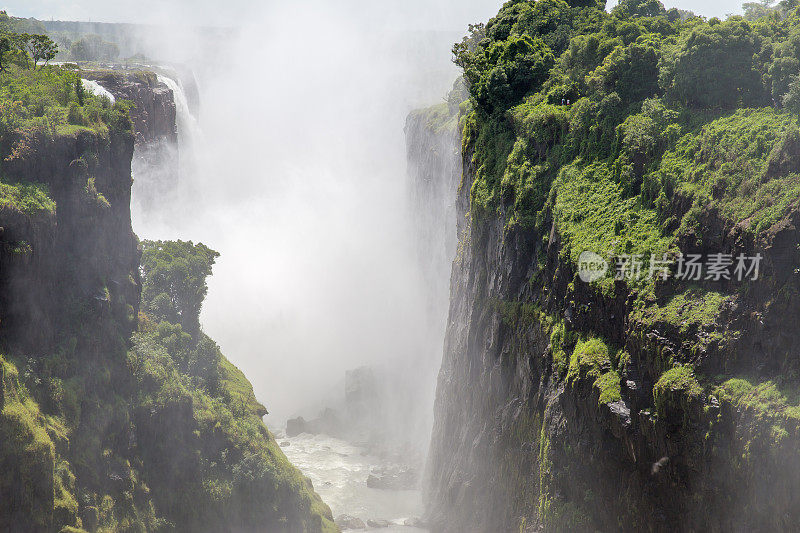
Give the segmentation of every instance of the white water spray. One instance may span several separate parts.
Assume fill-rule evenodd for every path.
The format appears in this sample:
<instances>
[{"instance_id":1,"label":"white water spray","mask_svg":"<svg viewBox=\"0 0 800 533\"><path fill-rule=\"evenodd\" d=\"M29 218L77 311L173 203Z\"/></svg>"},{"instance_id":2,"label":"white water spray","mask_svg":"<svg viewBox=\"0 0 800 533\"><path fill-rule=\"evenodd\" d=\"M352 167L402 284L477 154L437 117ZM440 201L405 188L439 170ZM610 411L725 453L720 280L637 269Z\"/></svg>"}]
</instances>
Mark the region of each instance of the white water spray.
<instances>
[{"instance_id":1,"label":"white water spray","mask_svg":"<svg viewBox=\"0 0 800 533\"><path fill-rule=\"evenodd\" d=\"M112 106L116 100L112 93L106 89L96 81L93 80L81 79L82 84L85 90L96 96L107 99L111 102Z\"/></svg>"},{"instance_id":2,"label":"white water spray","mask_svg":"<svg viewBox=\"0 0 800 533\"><path fill-rule=\"evenodd\" d=\"M174 93L174 100L176 107L176 116L178 124L178 133L179 145L190 147L201 135L201 130L197 118L192 114L185 91L179 82L169 77L159 74L158 73L157 78L159 82L167 86Z\"/></svg>"}]
</instances>

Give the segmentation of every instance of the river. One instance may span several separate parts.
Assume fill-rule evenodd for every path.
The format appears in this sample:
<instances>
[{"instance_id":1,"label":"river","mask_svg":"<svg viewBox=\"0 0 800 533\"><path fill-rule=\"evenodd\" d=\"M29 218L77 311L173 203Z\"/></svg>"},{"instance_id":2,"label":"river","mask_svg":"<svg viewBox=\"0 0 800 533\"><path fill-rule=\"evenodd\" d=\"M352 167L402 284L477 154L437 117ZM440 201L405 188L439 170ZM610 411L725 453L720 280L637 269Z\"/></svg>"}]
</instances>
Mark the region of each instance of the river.
<instances>
[{"instance_id":1,"label":"river","mask_svg":"<svg viewBox=\"0 0 800 533\"><path fill-rule=\"evenodd\" d=\"M339 439L321 435L302 434L293 438L276 437L282 449L291 462L312 480L315 490L331 508L335 517L345 514L360 518L365 524L369 520L379 521L384 520L394 524L387 528L368 528L364 531L407 533L426 533L426 530L403 525L407 519L420 517L423 511L421 491L392 491L375 489L367 487L367 479L373 469L390 466L380 458L368 454L365 449Z\"/></svg>"}]
</instances>

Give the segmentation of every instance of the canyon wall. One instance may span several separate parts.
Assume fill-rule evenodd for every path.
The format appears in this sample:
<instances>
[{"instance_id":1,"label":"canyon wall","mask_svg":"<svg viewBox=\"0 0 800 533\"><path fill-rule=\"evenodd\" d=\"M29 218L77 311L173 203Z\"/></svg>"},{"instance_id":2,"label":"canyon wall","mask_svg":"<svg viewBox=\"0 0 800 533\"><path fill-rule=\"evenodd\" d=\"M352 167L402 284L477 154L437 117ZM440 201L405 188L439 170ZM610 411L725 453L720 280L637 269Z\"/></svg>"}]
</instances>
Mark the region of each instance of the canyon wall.
<instances>
[{"instance_id":1,"label":"canyon wall","mask_svg":"<svg viewBox=\"0 0 800 533\"><path fill-rule=\"evenodd\" d=\"M142 146L154 137L175 135L172 94L146 81L110 89L132 91L131 97L153 105L142 106L133 122L120 104L103 110L103 122L87 126L66 125L19 130L3 140L3 146L14 146L2 163L3 206L0 210L0 493L0 530L16 532L175 531L336 531L329 509L314 492L312 485L287 460L260 418L267 414L244 375L225 359L214 342L199 331L184 332L180 325L158 320L151 309L140 304L144 269L140 269L141 246L131 228L131 163L137 138Z\"/></svg>"},{"instance_id":2,"label":"canyon wall","mask_svg":"<svg viewBox=\"0 0 800 533\"><path fill-rule=\"evenodd\" d=\"M426 484L429 523L433 532L574 531L695 531L791 530L799 519L800 461L797 452L800 436L795 393L780 380L797 372L800 341L796 300L800 285L797 274L800 212L796 204L767 230L756 235L712 209L701 213L696 229L678 238L678 246L687 253L707 255L717 252L763 257L760 278L744 289L733 281L717 284L705 281L687 290L674 280L656 282L655 296L640 305L636 290L625 281L614 281L604 290L582 280L565 247L564 230L572 229L550 203L537 229L511 223L515 209L507 205L487 214L476 207L474 181L480 160L472 134L463 145L463 178L457 194L459 249L452 269L450 310L435 408L435 419ZM430 174L447 183L446 156L428 161ZM766 153L796 153L790 136L764 148ZM679 219L687 214L691 202L676 192L671 208ZM448 139L430 128L423 136L433 147ZM567 194L556 187L553 195Z\"/></svg>"}]
</instances>

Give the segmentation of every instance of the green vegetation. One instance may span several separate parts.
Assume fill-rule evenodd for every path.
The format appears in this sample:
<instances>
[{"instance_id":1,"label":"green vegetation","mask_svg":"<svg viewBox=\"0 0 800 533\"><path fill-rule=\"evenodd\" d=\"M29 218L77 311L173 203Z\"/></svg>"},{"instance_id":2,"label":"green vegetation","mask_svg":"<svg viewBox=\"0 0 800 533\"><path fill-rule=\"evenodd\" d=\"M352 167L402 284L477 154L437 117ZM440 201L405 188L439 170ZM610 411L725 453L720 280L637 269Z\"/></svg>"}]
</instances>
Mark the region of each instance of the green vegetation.
<instances>
[{"instance_id":1,"label":"green vegetation","mask_svg":"<svg viewBox=\"0 0 800 533\"><path fill-rule=\"evenodd\" d=\"M120 100L113 106L105 99L86 94L81 84L80 75L77 71L47 64L57 54L57 47L47 36L22 32L30 26L21 19L10 18L4 13L0 13L0 177L3 162L24 158L38 141L62 135L71 135L84 128L105 134L108 130L133 131L129 115L131 103ZM39 61L45 62L36 68Z\"/></svg>"},{"instance_id":2,"label":"green vegetation","mask_svg":"<svg viewBox=\"0 0 800 533\"><path fill-rule=\"evenodd\" d=\"M189 242L145 241L142 246L143 311L153 314L144 316L127 360L138 384L138 403L148 411L165 414L150 417L144 424L161 436L160 440L141 445L146 465L161 465L144 471L150 485L160 496L160 508L169 510L169 518L176 523L201 525L207 529L225 529L229 524L231 508L239 509L238 523L278 527L274 510L262 499L277 490L276 508L293 524L303 523L304 517L318 516L321 520L319 530L306 523L307 530L334 531L329 510L308 487L308 482L288 462L260 419L268 412L256 399L252 387L241 372L225 359L214 342L199 330L199 311L207 291L206 278L219 254L204 245ZM193 414L182 427L176 427L168 414L189 405ZM160 464L164 448L177 455L173 464ZM216 441L212 447L189 444L198 438L198 443Z\"/></svg>"},{"instance_id":3,"label":"green vegetation","mask_svg":"<svg viewBox=\"0 0 800 533\"><path fill-rule=\"evenodd\" d=\"M782 448L790 448L794 446L800 436L800 398L795 388L779 387L774 381L758 382L740 378L726 380L712 392L721 403L731 405L745 422L742 436L750 445L754 441L760 441L761 445L775 452ZM746 444L745 448L748 452L752 446Z\"/></svg>"},{"instance_id":4,"label":"green vegetation","mask_svg":"<svg viewBox=\"0 0 800 533\"><path fill-rule=\"evenodd\" d=\"M766 230L787 214L800 192L800 169L796 162L800 143L792 87L800 94L800 14L784 5L784 18L771 16L752 21L735 16L725 21L707 20L676 10L666 10L657 2L624 2L609 13L591 2L535 1L508 2L487 25L470 26L470 34L454 47L455 62L463 68L471 99L463 125L463 150L472 155L475 178L470 192L473 224L501 213L508 231L549 232L549 222L554 220L572 262L586 249L611 258L624 254L662 257L665 252L676 252L677 237L691 235L700 246L704 238L700 214L711 211L755 234ZM639 287L641 298L653 297L653 286ZM612 284L607 278L597 284L607 294Z\"/></svg>"},{"instance_id":5,"label":"green vegetation","mask_svg":"<svg viewBox=\"0 0 800 533\"><path fill-rule=\"evenodd\" d=\"M635 316L643 322L654 325L663 323L671 326L684 335L694 332L698 329L714 325L723 303L730 298L718 292L710 291L697 287L690 287L683 292L671 296L663 305L655 304L645 307Z\"/></svg>"},{"instance_id":6,"label":"green vegetation","mask_svg":"<svg viewBox=\"0 0 800 533\"><path fill-rule=\"evenodd\" d=\"M20 183L12 184L0 183L0 210L9 208L17 210L27 215L31 216L40 213L45 213L54 214L56 205L49 196L47 186L42 184L32 184Z\"/></svg>"},{"instance_id":7,"label":"green vegetation","mask_svg":"<svg viewBox=\"0 0 800 533\"><path fill-rule=\"evenodd\" d=\"M603 340L596 338L589 339L577 342L570 358L568 367L566 371L566 383L574 388L579 384L588 384L598 395L598 405L600 406L621 400L621 378L616 369L618 365L618 355L612 353L609 347ZM565 342L570 338L576 337L575 333L567 334L563 325L557 325L553 330L551 337L551 345L554 351L554 365L559 374L562 375L564 366L563 358Z\"/></svg>"},{"instance_id":8,"label":"green vegetation","mask_svg":"<svg viewBox=\"0 0 800 533\"><path fill-rule=\"evenodd\" d=\"M23 66L35 70L39 61L44 61L44 66L58 54L58 45L47 36L40 24L28 20L9 17L5 11L0 11L0 54L8 52L15 63L19 66Z\"/></svg>"},{"instance_id":9,"label":"green vegetation","mask_svg":"<svg viewBox=\"0 0 800 533\"><path fill-rule=\"evenodd\" d=\"M652 256L660 258L671 248L671 238L662 235L662 228L656 212L641 205L641 199L626 197L621 185L612 179L610 170L606 165L598 163L585 168L565 167L554 186L558 191L554 207L556 221L565 239L565 249L573 262L577 263L579 255L586 250L594 251L604 257L611 257L623 254L640 255L648 260ZM612 280L607 277L602 280L603 284L610 286Z\"/></svg>"},{"instance_id":10,"label":"green vegetation","mask_svg":"<svg viewBox=\"0 0 800 533\"><path fill-rule=\"evenodd\" d=\"M189 242L143 242L142 273L145 289L138 329L129 345L119 336L115 321L105 322L84 311L75 315L66 331L72 334L55 351L32 358L20 355L0 360L0 463L15 465L16 476L0 478L0 495L21 501L12 518L15 526L31 529L91 531L212 531L292 528L304 532L335 532L331 513L302 474L290 464L261 420L268 411L258 402L247 378L221 354L219 347L199 329L198 313L207 290L206 279L218 254L206 246ZM103 346L102 353L93 356L89 346ZM6 528L6 513L0 512L0 529ZM170 305L156 303L168 295ZM192 335L184 329L183 322L193 329Z\"/></svg>"},{"instance_id":11,"label":"green vegetation","mask_svg":"<svg viewBox=\"0 0 800 533\"><path fill-rule=\"evenodd\" d=\"M599 379L604 374L611 369L612 365L608 346L600 339L593 338L586 341L579 342L576 346L571 357L567 377L567 381L571 383L579 380L582 381L588 378L595 380Z\"/></svg>"},{"instance_id":12,"label":"green vegetation","mask_svg":"<svg viewBox=\"0 0 800 533\"><path fill-rule=\"evenodd\" d=\"M795 151L800 144L800 136L795 117L787 113L767 108L739 110L704 126L696 133L686 135L665 155L661 166L650 178L666 185L668 189L694 199L695 207L683 220L684 232L696 228L696 215L699 211L716 208L727 218L736 223L747 222L748 229L755 232L766 230L786 214L800 192L800 170L795 159Z\"/></svg>"},{"instance_id":13,"label":"green vegetation","mask_svg":"<svg viewBox=\"0 0 800 533\"><path fill-rule=\"evenodd\" d=\"M716 498L737 507L736 486L757 486L775 475L785 486L761 500L748 494L741 514L750 529L785 529L794 517L795 470L781 471L783 463L797 464L798 415L796 342L776 331L791 328L797 285L795 229L800 185L800 5L796 0L745 4L745 17L708 19L675 9L666 10L658 0L623 0L608 13L603 3L577 0L511 0L486 25L472 25L465 39L454 46L454 62L462 67L469 92L469 102L461 106L462 149L470 164L470 243L474 257L495 254L528 272L527 285L510 283L511 302L497 304L503 325L512 328L501 353L510 361L528 355L519 339L530 332L529 323L538 323L550 338L553 374L537 378L557 383L583 401L596 398L601 406L644 393L651 400L629 402L630 413L602 427L636 463L641 461L640 445L657 454L669 449L670 466L659 475L673 483L702 484L714 497L689 488L676 513ZM552 445L547 438L562 434L561 428L546 433L544 421L539 442L539 512L525 516L550 530L562 502L566 513L588 507L586 529L614 529L614 524L590 521L616 513L621 528L645 526L622 518L638 495L583 495L569 476L576 464L602 471L605 464L571 442ZM681 252L708 258L718 253L761 255L767 260L757 284L710 279L656 280L649 270L650 258L676 260ZM598 252L613 267L617 259L640 257L643 279L581 281L576 266L582 251ZM714 377L714 373L749 372L751 380ZM581 419L572 437L579 443L586 427ZM612 511L601 509L599 502L620 506ZM549 402L542 413L558 410ZM529 264L512 263L520 256Z\"/></svg>"},{"instance_id":14,"label":"green vegetation","mask_svg":"<svg viewBox=\"0 0 800 533\"><path fill-rule=\"evenodd\" d=\"M550 345L553 355L553 360L554 368L560 377L566 376L570 362L570 358L567 352L572 350L577 341L576 336L573 332L568 331L562 320L553 326L550 339Z\"/></svg>"},{"instance_id":15,"label":"green vegetation","mask_svg":"<svg viewBox=\"0 0 800 533\"><path fill-rule=\"evenodd\" d=\"M19 373L15 365L0 357L0 420L0 463L8 465L13 464L19 465L19 480L5 476L0 476L0 494L7 495L17 490L16 483L24 487L20 506L31 510L30 526L41 528L48 526L46 518L47 508L42 508L53 501L52 486L55 473L55 450L45 420L41 414L39 406L29 395L24 387L19 384ZM0 526L4 525L0 518Z\"/></svg>"},{"instance_id":16,"label":"green vegetation","mask_svg":"<svg viewBox=\"0 0 800 533\"><path fill-rule=\"evenodd\" d=\"M614 371L609 371L601 376L595 381L594 385L600 392L598 403L602 405L615 402L621 400L621 379L618 373Z\"/></svg>"},{"instance_id":17,"label":"green vegetation","mask_svg":"<svg viewBox=\"0 0 800 533\"><path fill-rule=\"evenodd\" d=\"M187 242L143 242L140 276L116 262L135 259L135 251L112 249L103 240L77 252L68 249L60 275L54 320L43 319L41 340L30 334L34 349L22 348L5 336L0 341L0 462L9 474L0 477L0 500L15 502L12 506L0 506L0 530L102 532L266 530L274 531L337 532L329 509L314 492L310 483L288 461L261 420L268 410L257 401L250 383L200 328L199 315L217 253L204 245ZM55 50L47 40L30 36L37 26L0 14L0 212L12 222L27 216L31 241L4 242L5 263L20 270L34 253L44 252L39 242L56 223L87 225L83 230L134 244L124 227L129 221L111 209L110 199L130 184L122 173L118 190L93 175L104 149L123 170L125 150L117 146L120 139L132 143L131 103L95 97L84 90L78 69L47 65ZM54 184L35 173L40 160L47 164L64 164ZM54 188L81 203L59 210L49 192ZM64 162L59 161L63 146L81 150ZM86 207L84 220L69 219L69 208L80 210ZM138 314L140 280L143 290ZM34 217L49 217L44 225Z\"/></svg>"},{"instance_id":18,"label":"green vegetation","mask_svg":"<svg viewBox=\"0 0 800 533\"><path fill-rule=\"evenodd\" d=\"M67 134L75 128L94 130L104 134L109 128L122 131L133 131L129 115L131 103L121 100L112 106L108 100L75 89L80 84L79 73L58 67L44 67L35 71L28 70L12 65L2 76L0 88L0 148L4 157L13 159L22 155L29 147L32 137L53 137L63 134Z\"/></svg>"},{"instance_id":19,"label":"green vegetation","mask_svg":"<svg viewBox=\"0 0 800 533\"><path fill-rule=\"evenodd\" d=\"M501 217L507 234L519 232L547 241L553 225L558 233L561 257L575 266L582 251L596 251L613 266L616 257L632 255L642 257L643 281L626 280L634 298L629 320L645 348L655 350L655 368L666 367L734 344L742 333L723 322L722 310L740 305L744 293L736 288L686 283L660 284L648 275L649 258L676 257L686 243L695 249L709 246L718 233L736 226L754 241L795 210L800 192L800 126L800 10L787 2L757 18L751 5L747 17L705 20L690 13L664 9L658 1L626 1L608 13L593 2L509 1L488 24L471 26L469 35L454 47L455 62L463 68L471 103L463 108L463 151L472 157L471 220L474 226ZM550 330L554 370L571 382L589 379L605 399L618 398L619 375L606 346L589 332L577 332L585 341L565 340L565 328L557 324ZM690 366L667 370L653 390L658 409L690 407L700 390ZM650 343L644 336L653 329L679 337L677 354ZM609 300L619 290L609 275L589 286L595 298ZM503 308L504 322L516 322L526 304Z\"/></svg>"},{"instance_id":20,"label":"green vegetation","mask_svg":"<svg viewBox=\"0 0 800 533\"><path fill-rule=\"evenodd\" d=\"M654 404L658 413L664 415L670 412L677 412L682 413L690 411L690 406L699 400L703 390L695 377L693 369L689 366L676 366L665 372L659 379L653 389Z\"/></svg>"},{"instance_id":21,"label":"green vegetation","mask_svg":"<svg viewBox=\"0 0 800 533\"><path fill-rule=\"evenodd\" d=\"M146 241L142 243L143 252L142 263L143 287L142 292L143 310L155 319L181 324L184 330L194 335L199 331L199 317L202 304L207 294L206 278L210 275L215 261L219 254L202 244L195 245L191 242L175 241Z\"/></svg>"},{"instance_id":22,"label":"green vegetation","mask_svg":"<svg viewBox=\"0 0 800 533\"><path fill-rule=\"evenodd\" d=\"M760 418L783 424L790 421L796 425L800 425L800 399L796 390L787 393L779 388L777 384L771 381L753 384L749 379L735 378L726 381L716 388L714 393L720 401L727 401L752 413Z\"/></svg>"},{"instance_id":23,"label":"green vegetation","mask_svg":"<svg viewBox=\"0 0 800 533\"><path fill-rule=\"evenodd\" d=\"M132 133L129 102L119 100L113 107L108 100L87 94L84 90L78 72L55 66L44 65L34 70L27 66L40 59L47 61L50 55L39 48L32 49L33 59L24 48L17 48L7 59L0 74L0 208L16 210L28 216L39 214L54 214L56 207L46 184L20 182L9 179L5 168L18 162L38 157L38 151L46 148L59 137L76 135L83 130L108 138L110 131ZM0 32L5 32L0 42L36 42L38 47L46 47L47 42L29 35L9 33L9 27L0 14ZM95 189L93 178L88 178L86 194L91 195L99 205L108 207L108 200Z\"/></svg>"}]
</instances>

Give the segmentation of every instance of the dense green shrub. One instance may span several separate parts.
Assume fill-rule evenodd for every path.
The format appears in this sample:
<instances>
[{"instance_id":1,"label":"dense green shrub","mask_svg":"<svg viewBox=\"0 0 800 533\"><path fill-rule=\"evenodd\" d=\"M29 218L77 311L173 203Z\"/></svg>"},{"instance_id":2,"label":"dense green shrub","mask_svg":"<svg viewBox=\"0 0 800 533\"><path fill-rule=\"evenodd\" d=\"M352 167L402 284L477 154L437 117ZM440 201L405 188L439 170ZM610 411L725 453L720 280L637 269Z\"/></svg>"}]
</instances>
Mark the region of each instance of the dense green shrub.
<instances>
[{"instance_id":1,"label":"dense green shrub","mask_svg":"<svg viewBox=\"0 0 800 533\"><path fill-rule=\"evenodd\" d=\"M492 43L486 48L471 54L465 54L458 58L479 108L488 113L503 111L517 103L528 93L536 90L545 79L555 60L553 53L541 39L525 35L513 34L506 40Z\"/></svg>"},{"instance_id":2,"label":"dense green shrub","mask_svg":"<svg viewBox=\"0 0 800 533\"><path fill-rule=\"evenodd\" d=\"M660 52L650 43L645 42L641 43L637 42L624 47L617 47L590 76L589 83L598 93L607 93L616 92L625 103L633 102L656 95L660 89L658 84Z\"/></svg>"},{"instance_id":3,"label":"dense green shrub","mask_svg":"<svg viewBox=\"0 0 800 533\"><path fill-rule=\"evenodd\" d=\"M207 293L206 279L210 274L215 261L219 254L201 243L195 244L190 241L143 241L142 272L143 284L142 297L145 304L144 309L156 319L181 324L184 330L194 335L199 331L199 317L202 305Z\"/></svg>"},{"instance_id":4,"label":"dense green shrub","mask_svg":"<svg viewBox=\"0 0 800 533\"><path fill-rule=\"evenodd\" d=\"M658 413L662 415L687 412L691 410L692 405L698 402L703 391L696 378L693 369L688 366L676 366L665 372L656 383L653 389L654 404Z\"/></svg>"},{"instance_id":5,"label":"dense green shrub","mask_svg":"<svg viewBox=\"0 0 800 533\"><path fill-rule=\"evenodd\" d=\"M736 17L717 24L698 25L682 37L678 45L666 59L662 75L662 83L669 97L678 102L697 107L729 109L739 105L747 106L764 105L769 102L755 59L763 43L763 38L748 22Z\"/></svg>"}]
</instances>

